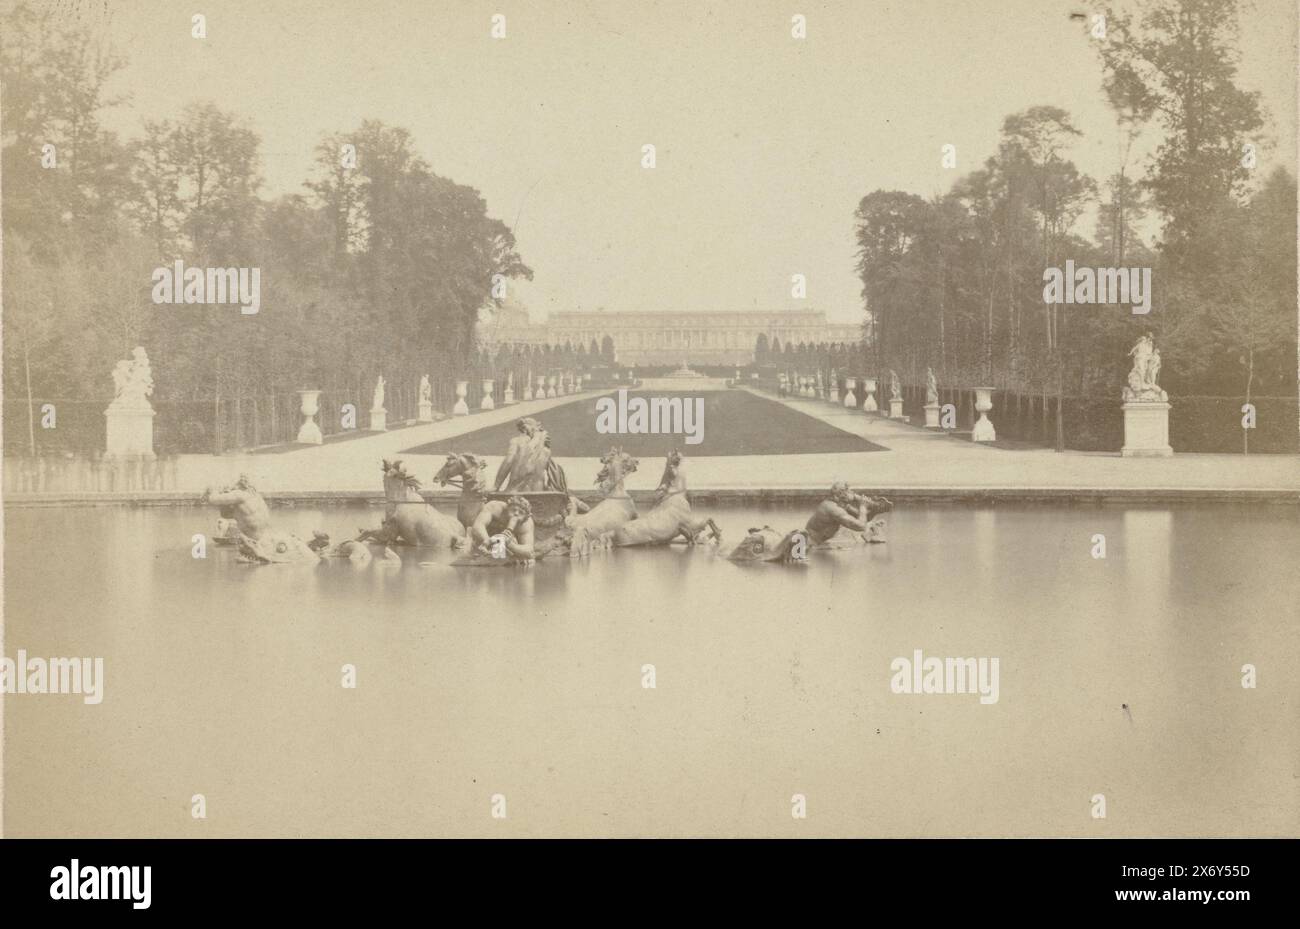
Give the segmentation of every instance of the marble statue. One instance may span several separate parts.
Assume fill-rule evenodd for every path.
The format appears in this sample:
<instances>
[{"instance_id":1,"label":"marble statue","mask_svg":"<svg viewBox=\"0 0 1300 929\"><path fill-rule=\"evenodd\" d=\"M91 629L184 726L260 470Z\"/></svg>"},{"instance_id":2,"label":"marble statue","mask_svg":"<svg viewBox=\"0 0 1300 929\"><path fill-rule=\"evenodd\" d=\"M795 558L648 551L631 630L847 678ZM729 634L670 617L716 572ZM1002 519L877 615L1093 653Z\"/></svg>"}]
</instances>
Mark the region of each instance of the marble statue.
<instances>
[{"instance_id":1,"label":"marble statue","mask_svg":"<svg viewBox=\"0 0 1300 929\"><path fill-rule=\"evenodd\" d=\"M483 505L470 528L472 555L466 564L485 558L490 565L493 560L505 563L531 563L535 557L535 527L530 503L525 496L516 494L504 501L492 499Z\"/></svg>"},{"instance_id":2,"label":"marble statue","mask_svg":"<svg viewBox=\"0 0 1300 929\"><path fill-rule=\"evenodd\" d=\"M926 404L934 404L938 402L938 391L936 378L932 368L927 367L926 380Z\"/></svg>"},{"instance_id":3,"label":"marble statue","mask_svg":"<svg viewBox=\"0 0 1300 929\"><path fill-rule=\"evenodd\" d=\"M827 545L844 529L850 530L846 537L854 533L862 533L862 541L873 541L873 535L878 535L881 529L878 517L892 509L892 503L884 498L862 496L851 490L846 482L838 481L832 484L828 497L819 505L807 522L804 531L811 543L818 546Z\"/></svg>"},{"instance_id":4,"label":"marble statue","mask_svg":"<svg viewBox=\"0 0 1300 929\"><path fill-rule=\"evenodd\" d=\"M890 396L891 400L899 400L902 398L900 381L895 371L890 369Z\"/></svg>"},{"instance_id":5,"label":"marble statue","mask_svg":"<svg viewBox=\"0 0 1300 929\"><path fill-rule=\"evenodd\" d=\"M377 380L373 395L372 410L381 410L385 409L385 380L381 374Z\"/></svg>"},{"instance_id":6,"label":"marble statue","mask_svg":"<svg viewBox=\"0 0 1300 929\"><path fill-rule=\"evenodd\" d=\"M246 475L241 474L235 483L216 491L210 487L204 491L200 502L214 504L220 507L220 514L223 520L233 520L239 534L255 539L270 532L270 515L269 508L263 497L253 486ZM227 528L226 536L232 535Z\"/></svg>"},{"instance_id":7,"label":"marble statue","mask_svg":"<svg viewBox=\"0 0 1300 929\"><path fill-rule=\"evenodd\" d=\"M269 509L263 497L253 486L246 476L241 474L235 483L215 492L209 487L202 496L201 502L219 505L223 520L233 520L236 528L234 533L227 532L226 540L236 544L242 560L258 564L307 563L318 564L322 557L317 547L290 533L272 531ZM322 533L315 533L315 538L320 538Z\"/></svg>"},{"instance_id":8,"label":"marble statue","mask_svg":"<svg viewBox=\"0 0 1300 929\"><path fill-rule=\"evenodd\" d=\"M746 536L728 555L729 560L739 563L777 563L806 565L808 561L807 556L807 539L801 531L796 530L783 534L766 525L758 528L750 528Z\"/></svg>"},{"instance_id":9,"label":"marble statue","mask_svg":"<svg viewBox=\"0 0 1300 929\"><path fill-rule=\"evenodd\" d=\"M864 542L883 542L883 520L880 516L893 508L892 502L884 498L862 496L851 490L846 482L838 481L833 484L827 497L816 509L802 530L794 530L783 534L769 526L753 528L729 555L730 560L743 563L751 562L806 564L808 551L815 549L835 549Z\"/></svg>"},{"instance_id":10,"label":"marble statue","mask_svg":"<svg viewBox=\"0 0 1300 929\"><path fill-rule=\"evenodd\" d=\"M536 419L525 417L516 422L519 434L510 440L506 454L495 476L494 490L514 493L550 490L567 490L562 471L552 460L548 434Z\"/></svg>"},{"instance_id":11,"label":"marble statue","mask_svg":"<svg viewBox=\"0 0 1300 929\"><path fill-rule=\"evenodd\" d=\"M464 528L456 518L444 514L426 502L420 492L420 481L405 471L401 460L382 460L382 467L386 506L384 519L379 530L363 530L356 540L393 545L427 545L459 547L464 541Z\"/></svg>"},{"instance_id":12,"label":"marble statue","mask_svg":"<svg viewBox=\"0 0 1300 929\"><path fill-rule=\"evenodd\" d=\"M693 515L688 498L683 456L675 449L668 455L661 480L656 492L656 506L636 519L626 523L615 530L613 541L615 547L670 543L680 537L690 544L696 544L699 535L707 529L715 542L721 541L721 530L711 518Z\"/></svg>"},{"instance_id":13,"label":"marble statue","mask_svg":"<svg viewBox=\"0 0 1300 929\"><path fill-rule=\"evenodd\" d=\"M419 403L431 403L431 386L427 375L422 375L419 384Z\"/></svg>"},{"instance_id":14,"label":"marble statue","mask_svg":"<svg viewBox=\"0 0 1300 929\"><path fill-rule=\"evenodd\" d=\"M638 459L618 448L613 448L600 460L602 467L596 478L598 487L604 494L604 498L585 514L565 516L563 527L538 550L538 558L550 555L576 557L585 556L595 549L612 547L614 531L637 517L636 505L624 487L625 479L638 469Z\"/></svg>"},{"instance_id":15,"label":"marble statue","mask_svg":"<svg viewBox=\"0 0 1300 929\"><path fill-rule=\"evenodd\" d=\"M138 346L132 350L132 359L118 361L112 373L115 390L115 396L108 409L113 410L152 410L148 397L152 396L154 384L151 373L150 363L145 348Z\"/></svg>"},{"instance_id":16,"label":"marble statue","mask_svg":"<svg viewBox=\"0 0 1300 929\"><path fill-rule=\"evenodd\" d=\"M1147 333L1140 338L1129 352L1129 356L1133 358L1133 365L1127 377L1127 383L1123 391L1123 400L1128 401L1147 401L1160 402L1168 400L1167 393L1158 386L1158 379L1161 363L1159 351L1155 347L1151 334Z\"/></svg>"}]
</instances>

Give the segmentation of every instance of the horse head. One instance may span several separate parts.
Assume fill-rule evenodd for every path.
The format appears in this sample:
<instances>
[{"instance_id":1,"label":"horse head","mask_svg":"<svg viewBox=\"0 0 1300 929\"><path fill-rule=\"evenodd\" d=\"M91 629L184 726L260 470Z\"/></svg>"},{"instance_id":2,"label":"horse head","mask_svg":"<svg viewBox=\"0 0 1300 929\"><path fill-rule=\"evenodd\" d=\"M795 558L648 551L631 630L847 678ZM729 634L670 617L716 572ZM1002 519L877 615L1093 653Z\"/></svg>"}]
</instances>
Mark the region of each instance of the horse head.
<instances>
[{"instance_id":1,"label":"horse head","mask_svg":"<svg viewBox=\"0 0 1300 929\"><path fill-rule=\"evenodd\" d=\"M486 485L487 461L471 453L453 453L448 455L444 464L434 477L434 481L443 487L459 479L461 487L467 490Z\"/></svg>"},{"instance_id":2,"label":"horse head","mask_svg":"<svg viewBox=\"0 0 1300 929\"><path fill-rule=\"evenodd\" d=\"M391 501L423 500L419 493L420 483L415 476L407 473L403 467L401 460L389 461L385 459L383 463L384 485L386 498Z\"/></svg>"},{"instance_id":3,"label":"horse head","mask_svg":"<svg viewBox=\"0 0 1300 929\"><path fill-rule=\"evenodd\" d=\"M602 468L596 478L598 484L607 494L621 490L623 481L626 476L636 471L639 463L636 458L619 448L611 448L610 452L601 458Z\"/></svg>"}]
</instances>

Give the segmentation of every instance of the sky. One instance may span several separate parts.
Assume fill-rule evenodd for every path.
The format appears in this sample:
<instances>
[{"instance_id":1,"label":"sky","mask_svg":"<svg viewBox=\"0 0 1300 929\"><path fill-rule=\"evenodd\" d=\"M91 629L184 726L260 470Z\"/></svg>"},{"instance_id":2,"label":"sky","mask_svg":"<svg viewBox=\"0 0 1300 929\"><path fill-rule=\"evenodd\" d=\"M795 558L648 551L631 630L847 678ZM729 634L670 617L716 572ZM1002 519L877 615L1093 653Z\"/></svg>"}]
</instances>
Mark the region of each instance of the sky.
<instances>
[{"instance_id":1,"label":"sky","mask_svg":"<svg viewBox=\"0 0 1300 929\"><path fill-rule=\"evenodd\" d=\"M110 90L130 96L105 122L127 137L139 134L142 120L174 117L191 101L210 100L245 117L263 139L264 196L301 192L320 136L374 118L411 130L418 149L436 172L481 191L491 214L511 226L535 280L511 285L536 320L554 311L821 309L836 323L861 319L860 284L854 271L853 212L862 196L880 187L934 196L994 152L1003 116L1036 104L1067 108L1084 134L1070 153L1081 169L1099 179L1115 171L1120 153L1113 116L1102 98L1095 41L1069 12L1093 12L1084 0L989 0L656 2L652 0L437 2L433 0L193 0L52 0L97 29L130 59ZM1243 14L1240 83L1262 92L1275 144L1264 150L1259 171L1296 163L1296 5L1288 0L1258 0ZM207 39L190 37L193 12L207 17ZM807 276L807 299L791 297L791 274ZM791 17L806 16L807 38L791 38ZM506 38L491 37L492 15L505 15ZM641 167L644 144L656 145L656 168ZM941 164L944 144L956 145L956 169ZM1152 127L1143 143L1150 150L1159 140Z\"/></svg>"}]
</instances>

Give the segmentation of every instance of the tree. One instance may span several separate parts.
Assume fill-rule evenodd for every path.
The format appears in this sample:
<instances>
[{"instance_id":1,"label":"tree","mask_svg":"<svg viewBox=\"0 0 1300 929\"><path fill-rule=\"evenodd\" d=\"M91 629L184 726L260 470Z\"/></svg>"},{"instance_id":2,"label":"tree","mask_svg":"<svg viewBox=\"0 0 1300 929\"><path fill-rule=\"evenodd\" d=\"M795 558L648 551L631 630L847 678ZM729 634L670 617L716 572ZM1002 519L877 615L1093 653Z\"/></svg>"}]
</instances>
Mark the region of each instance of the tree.
<instances>
[{"instance_id":1,"label":"tree","mask_svg":"<svg viewBox=\"0 0 1300 929\"><path fill-rule=\"evenodd\" d=\"M1164 237L1167 247L1178 250L1196 233L1197 226L1227 198L1241 198L1251 175L1242 154L1264 122L1258 93L1236 87L1238 7L1236 0L1145 0L1134 13L1107 9L1109 39L1098 46L1105 74L1103 88L1116 111L1138 122L1159 121L1165 137L1155 154L1152 172L1145 182L1155 206L1165 217Z\"/></svg>"}]
</instances>

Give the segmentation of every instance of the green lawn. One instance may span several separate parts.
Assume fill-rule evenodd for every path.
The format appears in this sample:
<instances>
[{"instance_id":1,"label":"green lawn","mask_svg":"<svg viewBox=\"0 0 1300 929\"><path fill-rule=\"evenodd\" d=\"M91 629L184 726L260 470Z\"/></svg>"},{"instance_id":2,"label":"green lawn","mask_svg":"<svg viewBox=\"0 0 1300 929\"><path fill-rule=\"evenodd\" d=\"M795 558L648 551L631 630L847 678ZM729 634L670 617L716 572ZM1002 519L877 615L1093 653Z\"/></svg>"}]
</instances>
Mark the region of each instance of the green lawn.
<instances>
[{"instance_id":1,"label":"green lawn","mask_svg":"<svg viewBox=\"0 0 1300 929\"><path fill-rule=\"evenodd\" d=\"M662 456L675 447L689 457L882 451L880 446L777 403L740 390L698 392L632 391L628 397L681 397L685 399L704 398L703 442L687 446L683 435L601 434L596 429L598 395L589 395L541 413L538 417L550 435L553 452L557 457L599 457L615 445L638 457ZM457 452L500 455L517 431L511 422L403 450L403 454L443 454Z\"/></svg>"}]
</instances>

